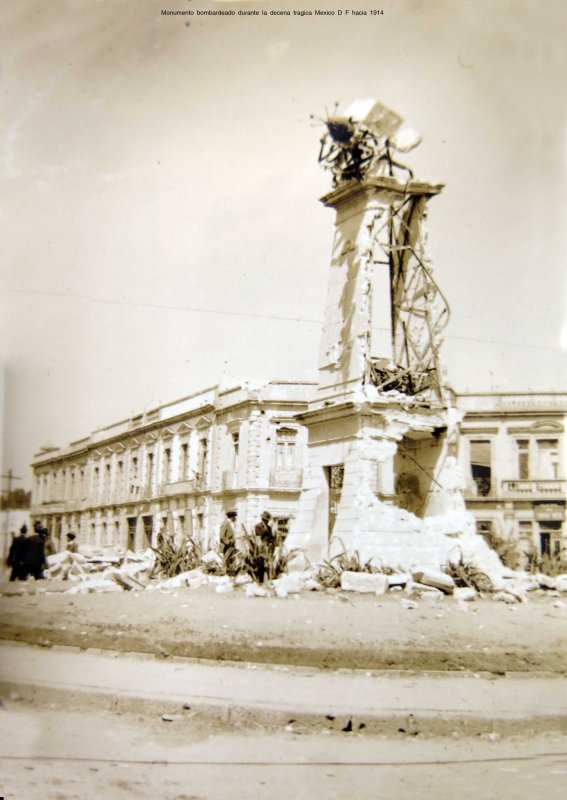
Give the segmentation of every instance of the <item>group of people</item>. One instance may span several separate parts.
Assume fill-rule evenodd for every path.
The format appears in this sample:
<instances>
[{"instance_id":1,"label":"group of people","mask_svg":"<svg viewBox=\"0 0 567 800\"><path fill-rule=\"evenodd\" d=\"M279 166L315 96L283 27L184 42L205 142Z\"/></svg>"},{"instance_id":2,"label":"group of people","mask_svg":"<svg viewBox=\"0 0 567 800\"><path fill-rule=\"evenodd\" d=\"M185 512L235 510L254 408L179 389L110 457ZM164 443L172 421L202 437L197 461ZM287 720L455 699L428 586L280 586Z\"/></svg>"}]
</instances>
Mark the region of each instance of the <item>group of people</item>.
<instances>
[{"instance_id":1,"label":"group of people","mask_svg":"<svg viewBox=\"0 0 567 800\"><path fill-rule=\"evenodd\" d=\"M272 528L270 511L263 511L260 522L255 526L254 535L256 540L260 582L263 582L270 569L270 565L273 561L277 544L277 536ZM234 566L237 558L236 537L236 523L237 513L234 509L226 512L224 521L221 525L219 537L220 543L220 550L228 570L230 572Z\"/></svg>"},{"instance_id":2,"label":"group of people","mask_svg":"<svg viewBox=\"0 0 567 800\"><path fill-rule=\"evenodd\" d=\"M29 577L39 580L43 578L47 562L47 556L54 554L56 551L48 531L40 522L35 521L33 531L29 536L27 524L22 525L19 534L12 540L7 559L7 566L11 568L10 581L20 580L25 581ZM77 551L76 537L75 533L67 533L67 549L73 552Z\"/></svg>"}]
</instances>

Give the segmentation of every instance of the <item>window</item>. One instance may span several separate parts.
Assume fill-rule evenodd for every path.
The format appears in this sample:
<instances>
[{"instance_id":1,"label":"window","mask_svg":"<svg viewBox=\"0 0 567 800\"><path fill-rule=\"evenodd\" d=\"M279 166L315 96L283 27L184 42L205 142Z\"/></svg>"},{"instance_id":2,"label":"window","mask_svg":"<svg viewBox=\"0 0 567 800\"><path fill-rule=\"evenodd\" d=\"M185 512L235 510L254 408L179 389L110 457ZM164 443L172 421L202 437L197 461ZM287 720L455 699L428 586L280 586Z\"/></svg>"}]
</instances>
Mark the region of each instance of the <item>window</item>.
<instances>
[{"instance_id":1,"label":"window","mask_svg":"<svg viewBox=\"0 0 567 800\"><path fill-rule=\"evenodd\" d=\"M477 495L482 496L488 496L491 492L492 477L491 462L491 442L488 440L470 440L470 453L471 473L476 489Z\"/></svg>"},{"instance_id":2,"label":"window","mask_svg":"<svg viewBox=\"0 0 567 800\"><path fill-rule=\"evenodd\" d=\"M137 456L132 456L131 461L131 480L135 483L138 479L138 460Z\"/></svg>"},{"instance_id":3,"label":"window","mask_svg":"<svg viewBox=\"0 0 567 800\"><path fill-rule=\"evenodd\" d=\"M180 466L180 480L185 480L187 476L188 464L188 443L182 443L180 453L181 457Z\"/></svg>"},{"instance_id":4,"label":"window","mask_svg":"<svg viewBox=\"0 0 567 800\"><path fill-rule=\"evenodd\" d=\"M290 429L281 429L277 431L276 448L276 469L279 471L293 470L296 465L296 439L297 431Z\"/></svg>"},{"instance_id":5,"label":"window","mask_svg":"<svg viewBox=\"0 0 567 800\"><path fill-rule=\"evenodd\" d=\"M277 542L278 545L282 545L288 535L290 518L289 516L282 517L278 517L274 520L275 524L275 530Z\"/></svg>"},{"instance_id":6,"label":"window","mask_svg":"<svg viewBox=\"0 0 567 800\"><path fill-rule=\"evenodd\" d=\"M208 440L207 436L202 436L199 441L198 474L198 478L201 486L205 486L206 475L208 467Z\"/></svg>"},{"instance_id":7,"label":"window","mask_svg":"<svg viewBox=\"0 0 567 800\"><path fill-rule=\"evenodd\" d=\"M541 479L557 479L560 477L559 473L560 469L559 460L559 443L557 439L541 439L537 441L538 471L537 477Z\"/></svg>"},{"instance_id":8,"label":"window","mask_svg":"<svg viewBox=\"0 0 567 800\"><path fill-rule=\"evenodd\" d=\"M232 469L234 475L238 472L239 460L239 433L237 432L232 434L232 444L233 448L232 459Z\"/></svg>"},{"instance_id":9,"label":"window","mask_svg":"<svg viewBox=\"0 0 567 800\"><path fill-rule=\"evenodd\" d=\"M171 463L171 448L165 448L163 455L163 482L167 483L170 481Z\"/></svg>"},{"instance_id":10,"label":"window","mask_svg":"<svg viewBox=\"0 0 567 800\"><path fill-rule=\"evenodd\" d=\"M152 538L153 520L152 516L142 516L143 528L143 548L146 549L151 547L152 542Z\"/></svg>"},{"instance_id":11,"label":"window","mask_svg":"<svg viewBox=\"0 0 567 800\"><path fill-rule=\"evenodd\" d=\"M529 479L530 476L529 471L529 440L517 440L516 445L517 445L518 465L518 476L520 480Z\"/></svg>"},{"instance_id":12,"label":"window","mask_svg":"<svg viewBox=\"0 0 567 800\"><path fill-rule=\"evenodd\" d=\"M541 556L550 556L559 554L561 550L562 530L562 523L559 521L551 520L549 521L539 521L539 528L540 552Z\"/></svg>"},{"instance_id":13,"label":"window","mask_svg":"<svg viewBox=\"0 0 567 800\"><path fill-rule=\"evenodd\" d=\"M153 480L153 466L154 454L151 452L149 452L146 457L146 490L151 491Z\"/></svg>"},{"instance_id":14,"label":"window","mask_svg":"<svg viewBox=\"0 0 567 800\"><path fill-rule=\"evenodd\" d=\"M136 535L137 517L127 517L127 549L131 551L135 550L136 539Z\"/></svg>"}]
</instances>

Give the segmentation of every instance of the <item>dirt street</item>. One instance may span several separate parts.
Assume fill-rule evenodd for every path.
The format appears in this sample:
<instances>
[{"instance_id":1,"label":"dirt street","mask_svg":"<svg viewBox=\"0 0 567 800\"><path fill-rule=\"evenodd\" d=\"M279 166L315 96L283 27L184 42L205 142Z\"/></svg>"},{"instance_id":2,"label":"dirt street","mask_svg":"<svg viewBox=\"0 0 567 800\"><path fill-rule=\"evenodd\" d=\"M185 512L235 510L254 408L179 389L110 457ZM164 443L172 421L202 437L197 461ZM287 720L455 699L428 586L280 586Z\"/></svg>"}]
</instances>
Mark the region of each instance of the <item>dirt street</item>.
<instances>
[{"instance_id":1,"label":"dirt street","mask_svg":"<svg viewBox=\"0 0 567 800\"><path fill-rule=\"evenodd\" d=\"M323 732L307 735L286 731L269 734L255 730L228 733L195 726L190 720L167 723L156 717L91 710L78 712L54 707L31 707L20 701L7 701L2 711L0 777L0 791L4 797L31 800L75 800L99 796L109 800L135 797L144 800L224 800L228 797L255 800L322 799L351 797L357 800L393 800L404 796L430 800L450 797L519 800L544 797L555 800L563 797L567 762L564 738L547 734L496 741L483 737L431 740L371 737L363 733L327 735Z\"/></svg>"},{"instance_id":2,"label":"dirt street","mask_svg":"<svg viewBox=\"0 0 567 800\"><path fill-rule=\"evenodd\" d=\"M500 673L510 671L547 671L564 673L567 662L567 601L545 594L530 593L530 602L511 605L486 599L467 603L449 597L420 599L414 608L405 606L401 594L378 596L349 593L307 592L285 598L246 598L243 589L220 595L212 588L119 592L69 595L62 592L69 584L44 581L22 585L2 583L2 592L26 592L0 598L0 637L47 646L56 644L194 658L302 665L333 669L467 670Z\"/></svg>"}]
</instances>

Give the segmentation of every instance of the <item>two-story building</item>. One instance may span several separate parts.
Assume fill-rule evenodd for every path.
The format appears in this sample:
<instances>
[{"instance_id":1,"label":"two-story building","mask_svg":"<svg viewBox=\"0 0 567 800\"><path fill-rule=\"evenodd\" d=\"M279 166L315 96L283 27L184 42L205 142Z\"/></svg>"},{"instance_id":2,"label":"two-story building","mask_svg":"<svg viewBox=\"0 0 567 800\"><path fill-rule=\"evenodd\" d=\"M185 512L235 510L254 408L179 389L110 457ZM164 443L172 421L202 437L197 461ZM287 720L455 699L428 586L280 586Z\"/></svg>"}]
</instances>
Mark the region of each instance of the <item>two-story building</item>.
<instances>
[{"instance_id":1,"label":"two-story building","mask_svg":"<svg viewBox=\"0 0 567 800\"><path fill-rule=\"evenodd\" d=\"M280 382L254 387L249 384L224 390L216 386L98 430L64 449L44 448L33 463L34 479L32 515L48 528L57 545L62 546L67 532L78 531L80 542L97 545L119 544L134 551L155 544L158 533L166 531L178 539L189 536L208 548L220 526L225 511L236 509L239 526L252 531L265 507L271 510L278 530L283 537L301 490L306 431L295 421L295 415L306 409L312 385Z\"/></svg>"},{"instance_id":2,"label":"two-story building","mask_svg":"<svg viewBox=\"0 0 567 800\"><path fill-rule=\"evenodd\" d=\"M566 548L565 515L567 480L565 449L565 429L567 418L567 393L487 393L458 395L458 406L465 414L461 432L460 452L461 466L467 478L466 503L476 518L478 530L486 535L515 540L521 553L554 554Z\"/></svg>"}]
</instances>

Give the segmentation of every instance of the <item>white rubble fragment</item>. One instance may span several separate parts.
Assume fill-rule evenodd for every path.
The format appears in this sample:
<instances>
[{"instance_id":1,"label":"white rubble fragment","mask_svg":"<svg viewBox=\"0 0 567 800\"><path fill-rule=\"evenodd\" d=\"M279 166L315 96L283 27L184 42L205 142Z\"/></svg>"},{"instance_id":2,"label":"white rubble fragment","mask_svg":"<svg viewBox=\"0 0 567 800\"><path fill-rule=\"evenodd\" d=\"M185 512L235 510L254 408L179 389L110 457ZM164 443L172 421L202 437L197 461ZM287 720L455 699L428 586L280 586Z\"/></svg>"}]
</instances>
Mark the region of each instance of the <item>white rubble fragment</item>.
<instances>
[{"instance_id":1,"label":"white rubble fragment","mask_svg":"<svg viewBox=\"0 0 567 800\"><path fill-rule=\"evenodd\" d=\"M239 574L234 580L234 584L235 586L239 586L248 584L252 582L252 578L247 574Z\"/></svg>"},{"instance_id":2,"label":"white rubble fragment","mask_svg":"<svg viewBox=\"0 0 567 800\"><path fill-rule=\"evenodd\" d=\"M199 588L203 586L208 585L208 576L204 573L202 569L197 568L192 570L185 573L187 584L190 588L194 589Z\"/></svg>"},{"instance_id":3,"label":"white rubble fragment","mask_svg":"<svg viewBox=\"0 0 567 800\"><path fill-rule=\"evenodd\" d=\"M370 573L346 571L341 574L341 589L344 591L351 591L361 593L372 593L380 595L385 593L388 587L388 577L382 573Z\"/></svg>"},{"instance_id":4,"label":"white rubble fragment","mask_svg":"<svg viewBox=\"0 0 567 800\"><path fill-rule=\"evenodd\" d=\"M557 582L556 578L539 573L535 577L540 587L544 589L548 589L552 590L557 589Z\"/></svg>"},{"instance_id":5,"label":"white rubble fragment","mask_svg":"<svg viewBox=\"0 0 567 800\"><path fill-rule=\"evenodd\" d=\"M555 577L555 589L561 592L567 592L567 574L561 574Z\"/></svg>"},{"instance_id":6,"label":"white rubble fragment","mask_svg":"<svg viewBox=\"0 0 567 800\"><path fill-rule=\"evenodd\" d=\"M412 582L410 596L412 598L426 598L438 601L442 599L446 594L441 589L423 584Z\"/></svg>"},{"instance_id":7,"label":"white rubble fragment","mask_svg":"<svg viewBox=\"0 0 567 800\"><path fill-rule=\"evenodd\" d=\"M209 550L208 552L204 554L201 560L204 564L211 565L211 564L222 565L222 560L220 556L217 552L213 550Z\"/></svg>"},{"instance_id":8,"label":"white rubble fragment","mask_svg":"<svg viewBox=\"0 0 567 800\"><path fill-rule=\"evenodd\" d=\"M188 577L191 573L191 571L179 573L179 574L170 578L161 580L156 584L160 588L180 588L188 586Z\"/></svg>"},{"instance_id":9,"label":"white rubble fragment","mask_svg":"<svg viewBox=\"0 0 567 800\"><path fill-rule=\"evenodd\" d=\"M453 579L448 575L440 571L436 571L431 569L418 569L412 572L412 579L416 582L438 589L447 594L451 594L455 587Z\"/></svg>"},{"instance_id":10,"label":"white rubble fragment","mask_svg":"<svg viewBox=\"0 0 567 800\"><path fill-rule=\"evenodd\" d=\"M528 599L525 587L520 583L513 581L506 581L502 593L511 595L516 598L518 602L524 603L528 602Z\"/></svg>"},{"instance_id":11,"label":"white rubble fragment","mask_svg":"<svg viewBox=\"0 0 567 800\"><path fill-rule=\"evenodd\" d=\"M246 585L245 593L247 597L268 597L268 591L263 587L255 583L250 583Z\"/></svg>"},{"instance_id":12,"label":"white rubble fragment","mask_svg":"<svg viewBox=\"0 0 567 800\"><path fill-rule=\"evenodd\" d=\"M553 604L553 607L556 608L561 608L565 607L565 606L564 602L560 600L556 600Z\"/></svg>"},{"instance_id":13,"label":"white rubble fragment","mask_svg":"<svg viewBox=\"0 0 567 800\"><path fill-rule=\"evenodd\" d=\"M280 576L280 577L272 581L277 597L284 597L288 595L301 592L304 587L303 577L301 573L293 573Z\"/></svg>"},{"instance_id":14,"label":"white rubble fragment","mask_svg":"<svg viewBox=\"0 0 567 800\"><path fill-rule=\"evenodd\" d=\"M72 562L71 556L72 554L68 551L64 551L62 552L46 556L46 560L49 568L56 566L60 566L63 564Z\"/></svg>"},{"instance_id":15,"label":"white rubble fragment","mask_svg":"<svg viewBox=\"0 0 567 800\"><path fill-rule=\"evenodd\" d=\"M455 587L453 592L453 596L459 601L465 601L467 602L472 601L476 598L477 594L476 590L472 587Z\"/></svg>"},{"instance_id":16,"label":"white rubble fragment","mask_svg":"<svg viewBox=\"0 0 567 800\"><path fill-rule=\"evenodd\" d=\"M230 581L231 582L217 584L215 588L216 593L229 593L233 591L234 589L232 582Z\"/></svg>"},{"instance_id":17,"label":"white rubble fragment","mask_svg":"<svg viewBox=\"0 0 567 800\"><path fill-rule=\"evenodd\" d=\"M520 602L516 596L508 592L503 591L499 591L494 595L493 599L496 601L504 602L508 604L514 604Z\"/></svg>"},{"instance_id":18,"label":"white rubble fragment","mask_svg":"<svg viewBox=\"0 0 567 800\"><path fill-rule=\"evenodd\" d=\"M407 585L411 580L411 575L406 572L398 572L387 576L388 584L389 588L396 587L401 587Z\"/></svg>"},{"instance_id":19,"label":"white rubble fragment","mask_svg":"<svg viewBox=\"0 0 567 800\"><path fill-rule=\"evenodd\" d=\"M97 577L88 578L67 590L66 593L71 594L82 594L98 592L106 592L121 591L121 589L114 580L103 578L97 576Z\"/></svg>"}]
</instances>

